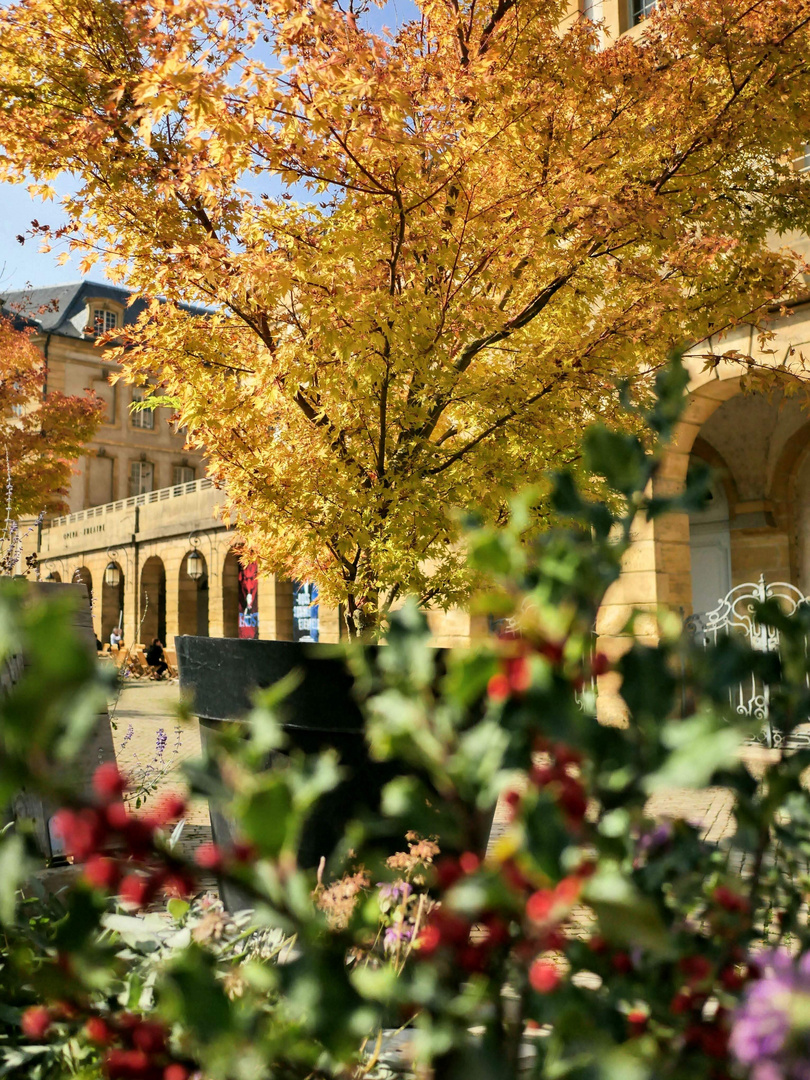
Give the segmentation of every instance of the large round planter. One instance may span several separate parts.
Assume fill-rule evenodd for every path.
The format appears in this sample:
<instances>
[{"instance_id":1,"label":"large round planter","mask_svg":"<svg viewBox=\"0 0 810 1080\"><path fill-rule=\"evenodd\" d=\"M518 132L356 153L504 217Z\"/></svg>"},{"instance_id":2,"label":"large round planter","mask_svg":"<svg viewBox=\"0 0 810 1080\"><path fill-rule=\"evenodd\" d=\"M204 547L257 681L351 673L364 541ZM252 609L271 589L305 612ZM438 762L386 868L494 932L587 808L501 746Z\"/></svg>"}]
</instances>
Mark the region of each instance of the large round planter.
<instances>
[{"instance_id":1,"label":"large round planter","mask_svg":"<svg viewBox=\"0 0 810 1080\"><path fill-rule=\"evenodd\" d=\"M252 693L258 688L268 688L294 669L301 671L301 682L281 705L282 723L292 745L310 754L331 747L337 749L346 778L333 790L320 799L306 823L298 853L301 867L316 867L322 855L328 857L342 835L345 824L358 809L378 806L381 789L399 771L396 764L370 761L363 731L363 718L353 695L353 680L343 661L334 655L334 646L312 643L179 636L175 639L181 690L190 696L192 710L199 718L204 743L224 722L243 719L250 709ZM232 825L217 805L209 803L213 842L227 845L232 837ZM225 886L221 896L229 909L246 905L233 888Z\"/></svg>"}]
</instances>

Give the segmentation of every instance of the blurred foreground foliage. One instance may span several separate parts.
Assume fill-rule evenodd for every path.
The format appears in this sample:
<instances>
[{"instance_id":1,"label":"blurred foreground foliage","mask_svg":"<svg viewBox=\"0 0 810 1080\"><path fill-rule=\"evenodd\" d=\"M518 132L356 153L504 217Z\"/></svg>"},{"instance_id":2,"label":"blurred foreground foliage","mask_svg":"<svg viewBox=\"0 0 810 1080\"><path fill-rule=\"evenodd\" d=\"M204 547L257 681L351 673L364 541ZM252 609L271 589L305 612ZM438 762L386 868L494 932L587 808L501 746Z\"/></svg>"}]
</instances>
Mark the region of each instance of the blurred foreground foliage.
<instances>
[{"instance_id":1,"label":"blurred foreground foliage","mask_svg":"<svg viewBox=\"0 0 810 1080\"><path fill-rule=\"evenodd\" d=\"M181 854L169 827L183 809L135 819L122 812L116 770L98 770L95 801L83 803L55 777L54 767L80 748L105 686L71 636L69 614L61 604L28 604L16 587L0 593L0 652L7 666L22 652L28 665L0 702L0 802L24 786L64 805L64 832L83 868L56 898L36 892L36 856L24 823L7 826L0 839L0 1074L43 1080L62 1076L232 1080L380 1075L388 1069L382 1030L407 1026L419 1075L462 1080L522 1077L588 1080L717 1080L746 1073L728 1052L735 1007L761 971L751 952L766 943L805 949L810 806L801 778L810 761L807 750L768 754L758 782L740 758L744 742L759 733L730 707L730 690L748 676L769 684L772 722L787 736L810 715L806 649L810 608L788 618L775 605L761 607L756 617L781 633L780 654L755 653L734 636L704 650L681 633L680 622L662 612L658 644L635 643L615 663L594 649L593 629L600 600L618 574L634 520L697 506L707 490L707 476L693 477L684 495L664 501L650 494L665 445L681 412L686 374L677 359L658 378L655 402L642 415L655 450L635 436L595 426L583 438L588 468L611 488L609 501L593 500L565 473L553 481L557 526L529 544L523 538L532 510L531 492L518 497L507 528L469 526L470 559L492 584L479 606L506 629L501 635L446 654L432 648L424 616L411 604L394 613L384 649L349 651L373 758L398 760L401 773L384 788L379 809L350 822L342 841L316 875L296 867L296 852L305 819L342 776L336 756L275 755L286 743L278 712L285 687L258 694L249 722L227 731L204 759L185 766L191 789L226 808L240 832L233 850L203 847L193 862ZM649 796L673 786L726 788L733 805L729 835L710 843L689 820L652 817ZM229 878L251 899L252 913L231 917L209 899L191 901L203 869ZM608 727L595 719L595 678L612 672L626 707L627 724ZM499 799L508 821L488 847L491 824ZM394 854L389 837L409 838Z\"/></svg>"}]
</instances>

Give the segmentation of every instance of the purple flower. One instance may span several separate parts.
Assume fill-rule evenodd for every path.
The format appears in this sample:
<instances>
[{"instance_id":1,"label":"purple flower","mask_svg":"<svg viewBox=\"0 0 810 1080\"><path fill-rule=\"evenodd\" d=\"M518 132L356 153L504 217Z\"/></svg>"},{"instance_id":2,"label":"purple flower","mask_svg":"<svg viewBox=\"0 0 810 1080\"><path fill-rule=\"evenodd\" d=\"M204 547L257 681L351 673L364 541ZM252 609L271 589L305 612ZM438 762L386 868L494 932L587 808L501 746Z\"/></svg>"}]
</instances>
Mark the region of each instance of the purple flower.
<instances>
[{"instance_id":1,"label":"purple flower","mask_svg":"<svg viewBox=\"0 0 810 1080\"><path fill-rule=\"evenodd\" d=\"M797 963L785 949L779 949L757 958L762 970L762 977L750 985L735 1015L730 1041L731 1052L742 1065L749 1068L752 1080L810 1080L810 954L805 954Z\"/></svg>"},{"instance_id":2,"label":"purple flower","mask_svg":"<svg viewBox=\"0 0 810 1080\"><path fill-rule=\"evenodd\" d=\"M640 852L651 852L666 845L671 839L673 835L673 827L671 821L665 820L657 824L654 828L640 836L637 843L637 847Z\"/></svg>"},{"instance_id":3,"label":"purple flower","mask_svg":"<svg viewBox=\"0 0 810 1080\"><path fill-rule=\"evenodd\" d=\"M164 755L168 739L167 733L162 727L157 730L155 746L156 750L156 757L162 760Z\"/></svg>"},{"instance_id":4,"label":"purple flower","mask_svg":"<svg viewBox=\"0 0 810 1080\"><path fill-rule=\"evenodd\" d=\"M400 944L406 944L411 940L413 933L413 928L411 924L403 922L397 922L385 930L383 944L386 951L395 951Z\"/></svg>"},{"instance_id":5,"label":"purple flower","mask_svg":"<svg viewBox=\"0 0 810 1080\"><path fill-rule=\"evenodd\" d=\"M123 750L131 740L134 734L134 728L132 724L129 724L127 730L123 739L121 745L120 749Z\"/></svg>"},{"instance_id":6,"label":"purple flower","mask_svg":"<svg viewBox=\"0 0 810 1080\"><path fill-rule=\"evenodd\" d=\"M389 905L397 904L408 899L412 892L412 888L410 884L404 881L399 881L391 883L376 883L379 890L379 899L382 903L387 901Z\"/></svg>"}]
</instances>

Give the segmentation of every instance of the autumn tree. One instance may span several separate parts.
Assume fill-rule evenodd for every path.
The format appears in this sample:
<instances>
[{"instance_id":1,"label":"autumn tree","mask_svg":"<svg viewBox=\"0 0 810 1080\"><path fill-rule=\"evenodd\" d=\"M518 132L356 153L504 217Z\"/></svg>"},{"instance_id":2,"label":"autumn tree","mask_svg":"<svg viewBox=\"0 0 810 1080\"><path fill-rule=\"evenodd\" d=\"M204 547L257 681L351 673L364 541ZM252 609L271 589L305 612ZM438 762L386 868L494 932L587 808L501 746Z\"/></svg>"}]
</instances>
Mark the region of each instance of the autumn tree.
<instances>
[{"instance_id":1,"label":"autumn tree","mask_svg":"<svg viewBox=\"0 0 810 1080\"><path fill-rule=\"evenodd\" d=\"M65 508L65 498L76 460L86 453L86 444L96 432L102 420L103 403L93 394L70 396L50 390L45 395L46 367L43 356L32 340L31 329L17 329L10 318L0 317L0 474L3 488L2 516L14 519L43 511L58 511Z\"/></svg>"},{"instance_id":2,"label":"autumn tree","mask_svg":"<svg viewBox=\"0 0 810 1080\"><path fill-rule=\"evenodd\" d=\"M205 446L239 528L270 570L319 582L324 597L345 602L351 630L403 591L442 606L464 598L469 581L457 539L457 509L472 506L498 520L508 493L578 455L579 435L588 418L621 415L617 378L644 379L673 346L747 322L761 328L772 306L795 292L800 266L779 237L808 227L810 186L790 165L797 146L810 139L810 4L805 0L680 0L663 4L638 35L607 41L559 0L423 0L418 18L388 34L371 32L364 10L333 0L17 0L0 11L0 139L3 177L35 179L34 190L48 199L51 179L68 172L79 188L65 203L68 242L142 295L162 294L132 334L122 359L133 380L151 376L174 401L193 442ZM190 319L178 304L207 303L211 317Z\"/></svg>"}]
</instances>

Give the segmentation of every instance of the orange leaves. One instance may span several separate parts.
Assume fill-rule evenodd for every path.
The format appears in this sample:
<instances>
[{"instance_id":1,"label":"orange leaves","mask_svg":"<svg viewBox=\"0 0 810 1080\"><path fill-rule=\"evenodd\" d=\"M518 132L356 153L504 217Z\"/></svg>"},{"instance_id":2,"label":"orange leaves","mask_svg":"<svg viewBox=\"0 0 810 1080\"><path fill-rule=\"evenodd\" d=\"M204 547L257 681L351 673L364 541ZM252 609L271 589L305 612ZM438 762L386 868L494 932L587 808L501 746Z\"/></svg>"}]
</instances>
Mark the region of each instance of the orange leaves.
<instances>
[{"instance_id":1,"label":"orange leaves","mask_svg":"<svg viewBox=\"0 0 810 1080\"><path fill-rule=\"evenodd\" d=\"M72 461L84 453L84 443L90 439L101 423L103 405L94 395L80 397L51 392L44 400L42 396L45 379L45 367L42 356L32 341L30 330L15 330L9 319L0 316L0 453L4 468L7 453L11 478L12 516L62 508L66 488L72 474Z\"/></svg>"}]
</instances>

